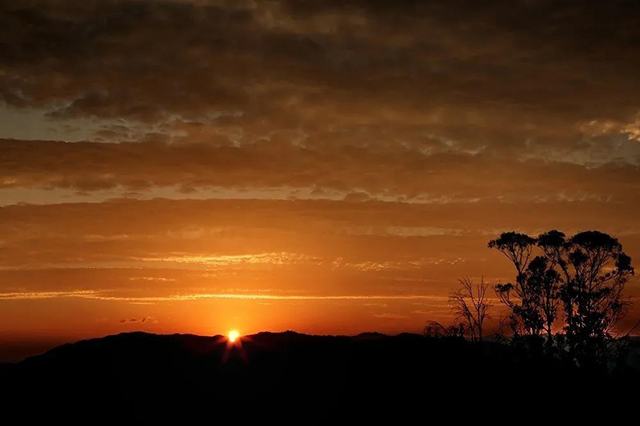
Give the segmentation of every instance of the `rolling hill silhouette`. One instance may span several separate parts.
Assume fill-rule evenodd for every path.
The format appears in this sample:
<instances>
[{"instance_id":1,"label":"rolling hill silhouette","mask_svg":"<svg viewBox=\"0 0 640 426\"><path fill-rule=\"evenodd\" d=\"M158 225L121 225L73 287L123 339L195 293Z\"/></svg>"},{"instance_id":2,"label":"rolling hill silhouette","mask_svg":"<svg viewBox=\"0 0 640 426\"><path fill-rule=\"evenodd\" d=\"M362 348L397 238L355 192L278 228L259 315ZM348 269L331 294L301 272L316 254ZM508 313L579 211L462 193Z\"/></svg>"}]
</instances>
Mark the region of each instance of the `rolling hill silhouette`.
<instances>
[{"instance_id":1,"label":"rolling hill silhouette","mask_svg":"<svg viewBox=\"0 0 640 426\"><path fill-rule=\"evenodd\" d=\"M257 334L243 337L240 344L230 345L225 336L161 335L133 332L67 344L15 364L4 364L0 370L4 401L62 401L95 405L111 404L134 405L146 402L180 404L217 401L309 401L323 399L393 403L423 400L438 395L442 398L453 397L464 387L471 386L479 400L491 401L498 397L504 398L516 391L520 395L535 394L544 388L547 393L561 393L566 382L586 392L591 389L618 388L638 379L637 371L630 370L622 376L599 376L562 365L546 357L520 353L512 347L491 342L475 345L461 339L429 338L414 334L388 336L376 333L367 333L356 336L312 336L293 332Z\"/></svg>"}]
</instances>

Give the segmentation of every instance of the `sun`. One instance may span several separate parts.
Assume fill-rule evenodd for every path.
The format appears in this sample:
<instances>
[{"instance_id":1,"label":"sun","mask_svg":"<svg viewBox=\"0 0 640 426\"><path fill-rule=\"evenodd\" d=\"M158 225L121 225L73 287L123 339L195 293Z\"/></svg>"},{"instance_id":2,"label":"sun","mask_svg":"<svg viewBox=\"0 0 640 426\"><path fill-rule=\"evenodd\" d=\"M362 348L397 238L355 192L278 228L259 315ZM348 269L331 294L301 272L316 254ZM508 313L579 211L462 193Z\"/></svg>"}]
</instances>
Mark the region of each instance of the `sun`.
<instances>
[{"instance_id":1,"label":"sun","mask_svg":"<svg viewBox=\"0 0 640 426\"><path fill-rule=\"evenodd\" d=\"M231 330L228 335L228 338L231 343L233 343L237 341L240 337L240 333L236 330Z\"/></svg>"}]
</instances>

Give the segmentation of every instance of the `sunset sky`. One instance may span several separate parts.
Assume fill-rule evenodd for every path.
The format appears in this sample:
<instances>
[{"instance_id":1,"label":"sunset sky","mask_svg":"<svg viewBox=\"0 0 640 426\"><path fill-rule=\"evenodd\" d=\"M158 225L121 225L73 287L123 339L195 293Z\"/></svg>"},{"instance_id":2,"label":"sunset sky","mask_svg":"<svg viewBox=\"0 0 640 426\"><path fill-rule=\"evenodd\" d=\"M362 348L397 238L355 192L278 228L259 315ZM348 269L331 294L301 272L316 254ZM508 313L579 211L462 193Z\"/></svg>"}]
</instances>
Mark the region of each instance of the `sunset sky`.
<instances>
[{"instance_id":1,"label":"sunset sky","mask_svg":"<svg viewBox=\"0 0 640 426\"><path fill-rule=\"evenodd\" d=\"M594 228L617 236L634 261L640 257L640 1L607 1L227 0L0 0L0 351L0 362L55 343L134 330L164 333L224 334L232 328L246 334L264 330L338 334L420 332L427 320L451 320L446 298L463 275L496 283L514 279L511 265L500 253L487 249L487 242L504 231L515 230L534 235L555 228L570 234ZM640 280L632 278L625 293L640 298Z\"/></svg>"}]
</instances>

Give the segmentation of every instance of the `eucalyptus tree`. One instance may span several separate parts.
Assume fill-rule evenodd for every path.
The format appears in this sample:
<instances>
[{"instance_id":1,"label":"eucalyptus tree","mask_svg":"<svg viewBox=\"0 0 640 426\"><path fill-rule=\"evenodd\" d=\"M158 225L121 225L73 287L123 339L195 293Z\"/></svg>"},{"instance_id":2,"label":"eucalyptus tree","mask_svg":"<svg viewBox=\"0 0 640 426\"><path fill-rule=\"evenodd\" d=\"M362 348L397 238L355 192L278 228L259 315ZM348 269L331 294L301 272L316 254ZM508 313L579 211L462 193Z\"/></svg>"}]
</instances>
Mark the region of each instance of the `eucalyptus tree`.
<instances>
[{"instance_id":1,"label":"eucalyptus tree","mask_svg":"<svg viewBox=\"0 0 640 426\"><path fill-rule=\"evenodd\" d=\"M538 336L544 333L550 343L552 339L554 323L559 319L562 306L565 348L573 360L582 366L600 364L607 358L614 328L629 310L630 303L623 293L626 283L634 272L630 257L624 252L619 240L607 234L597 231L585 231L568 238L561 231L553 230L534 238L524 234L512 232L504 233L498 238L489 242L489 247L499 250L512 262L516 270L516 282L495 285L497 297L511 310L510 318L515 334Z\"/></svg>"},{"instance_id":2,"label":"eucalyptus tree","mask_svg":"<svg viewBox=\"0 0 640 426\"><path fill-rule=\"evenodd\" d=\"M614 328L627 313L631 305L623 293L625 286L634 270L631 264L631 259L624 251L618 239L598 231L585 231L568 238L560 231L551 231L538 237L538 244L549 263L557 273L561 283L560 296L563 306L565 324L564 328L568 346L577 362L583 364L599 363L606 357Z\"/></svg>"}]
</instances>

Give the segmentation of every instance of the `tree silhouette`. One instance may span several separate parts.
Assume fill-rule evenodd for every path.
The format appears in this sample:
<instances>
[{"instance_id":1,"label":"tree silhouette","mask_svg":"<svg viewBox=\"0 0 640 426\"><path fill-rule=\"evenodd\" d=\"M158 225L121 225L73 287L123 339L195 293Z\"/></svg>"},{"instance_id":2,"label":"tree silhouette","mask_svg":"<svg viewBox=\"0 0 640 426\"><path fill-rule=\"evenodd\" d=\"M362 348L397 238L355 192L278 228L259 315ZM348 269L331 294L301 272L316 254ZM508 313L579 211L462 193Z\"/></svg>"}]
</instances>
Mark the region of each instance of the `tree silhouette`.
<instances>
[{"instance_id":1,"label":"tree silhouette","mask_svg":"<svg viewBox=\"0 0 640 426\"><path fill-rule=\"evenodd\" d=\"M544 328L545 320L541 309L542 301L539 272L540 262L537 258L532 267L530 263L537 240L525 234L510 232L501 234L498 239L492 240L488 243L489 248L495 248L505 255L513 264L516 269L516 278L515 283L498 284L494 288L497 296L511 311L508 321L515 336L526 335L538 336Z\"/></svg>"},{"instance_id":2,"label":"tree silhouette","mask_svg":"<svg viewBox=\"0 0 640 426\"><path fill-rule=\"evenodd\" d=\"M538 256L528 265L526 279L527 287L531 289L532 294L536 295L535 305L543 323L542 325L547 336L547 342L551 345L553 338L553 325L558 317L558 312L560 304L560 275L553 267L549 260L542 256Z\"/></svg>"},{"instance_id":3,"label":"tree silhouette","mask_svg":"<svg viewBox=\"0 0 640 426\"><path fill-rule=\"evenodd\" d=\"M455 316L455 320L460 324L470 337L472 341L482 341L484 321L489 317L488 311L491 306L486 297L486 292L488 287L483 278L476 284L469 278L463 278L459 280L461 288L450 294L449 301Z\"/></svg>"},{"instance_id":4,"label":"tree silhouette","mask_svg":"<svg viewBox=\"0 0 640 426\"><path fill-rule=\"evenodd\" d=\"M568 239L560 231L551 231L538 237L538 244L553 267L558 270L558 277L562 284L560 293L565 315L565 333L570 352L575 361L582 365L589 366L600 364L607 358L612 329L627 314L631 303L623 297L623 290L634 270L631 264L631 258L623 251L622 246L616 238L598 231L588 231L579 233Z\"/></svg>"},{"instance_id":5,"label":"tree silhouette","mask_svg":"<svg viewBox=\"0 0 640 426\"><path fill-rule=\"evenodd\" d=\"M514 334L538 336L544 331L547 336L547 341L551 342L553 335L553 325L557 318L560 301L560 280L559 275L551 266L549 261L544 256L536 256L527 266L526 270L520 275L516 285L509 283L496 285L495 290L498 297L512 312L509 324Z\"/></svg>"},{"instance_id":6,"label":"tree silhouette","mask_svg":"<svg viewBox=\"0 0 640 426\"><path fill-rule=\"evenodd\" d=\"M560 305L564 314L564 346L570 358L580 366L602 365L606 361L612 338L611 333L614 327L628 312L631 303L623 297L623 290L629 278L634 272L630 257L624 253L622 246L616 238L598 231L587 231L579 233L568 239L563 232L552 230L534 239L528 235L511 232L502 234L499 238L489 242L489 247L499 250L514 264L517 273L515 283L499 284L495 286L496 293L502 302L511 309L509 321L516 336L520 333L537 337L544 331L551 346L553 338L553 324L558 319ZM536 247L541 255L533 257Z\"/></svg>"}]
</instances>

